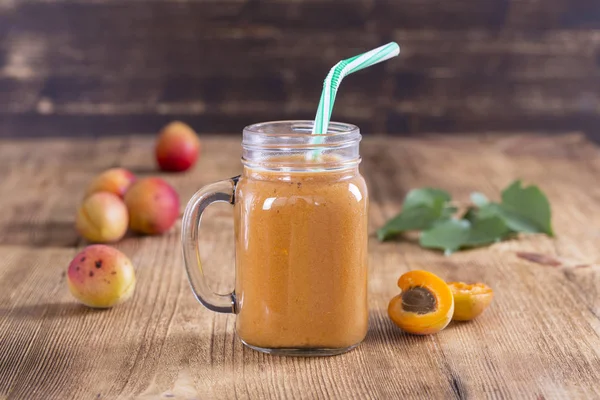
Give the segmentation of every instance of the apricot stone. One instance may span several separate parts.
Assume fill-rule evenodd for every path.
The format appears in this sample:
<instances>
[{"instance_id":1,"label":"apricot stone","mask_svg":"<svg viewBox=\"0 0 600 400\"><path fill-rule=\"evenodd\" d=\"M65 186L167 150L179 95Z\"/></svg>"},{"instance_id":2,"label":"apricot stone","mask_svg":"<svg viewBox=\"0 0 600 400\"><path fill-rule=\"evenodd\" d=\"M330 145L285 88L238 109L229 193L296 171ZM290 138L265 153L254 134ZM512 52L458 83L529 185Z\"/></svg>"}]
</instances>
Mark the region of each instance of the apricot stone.
<instances>
[{"instance_id":1,"label":"apricot stone","mask_svg":"<svg viewBox=\"0 0 600 400\"><path fill-rule=\"evenodd\" d=\"M125 196L125 203L129 212L130 219L129 226L134 231L145 234L160 234L170 229L176 221L179 215L180 206L178 194L168 183L161 179L156 177L152 177L137 181L130 189Z\"/></svg>"},{"instance_id":2,"label":"apricot stone","mask_svg":"<svg viewBox=\"0 0 600 400\"><path fill-rule=\"evenodd\" d=\"M68 267L67 280L70 291L74 297L86 306L97 308L108 308L120 303L131 297L134 291L136 282L134 268L128 257L116 249L105 245L90 245L77 254Z\"/></svg>"},{"instance_id":3,"label":"apricot stone","mask_svg":"<svg viewBox=\"0 0 600 400\"><path fill-rule=\"evenodd\" d=\"M135 175L127 169L121 168L113 168L103 172L92 180L88 186L85 193L86 197L97 192L110 192L118 196L123 197L131 185L136 179Z\"/></svg>"},{"instance_id":4,"label":"apricot stone","mask_svg":"<svg viewBox=\"0 0 600 400\"><path fill-rule=\"evenodd\" d=\"M98 243L106 243L118 241L125 235L128 224L128 212L124 202L121 198L112 193L106 192L97 192L84 199L78 210L76 218L76 227L79 233L86 239L91 242Z\"/></svg>"},{"instance_id":5,"label":"apricot stone","mask_svg":"<svg viewBox=\"0 0 600 400\"><path fill-rule=\"evenodd\" d=\"M159 134L155 149L156 157L159 166L162 170L175 172L184 171L194 165L198 157L200 149L200 141L194 130L186 124L178 121L174 121L164 127Z\"/></svg>"}]
</instances>

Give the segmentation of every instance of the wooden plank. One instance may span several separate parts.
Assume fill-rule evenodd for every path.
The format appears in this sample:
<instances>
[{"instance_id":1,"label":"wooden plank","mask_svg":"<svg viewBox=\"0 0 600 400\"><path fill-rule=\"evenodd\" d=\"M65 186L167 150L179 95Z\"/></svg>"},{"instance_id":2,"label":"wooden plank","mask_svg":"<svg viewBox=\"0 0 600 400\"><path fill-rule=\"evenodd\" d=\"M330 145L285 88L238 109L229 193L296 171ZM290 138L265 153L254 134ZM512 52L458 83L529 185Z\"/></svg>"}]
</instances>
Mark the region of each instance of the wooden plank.
<instances>
[{"instance_id":1,"label":"wooden plank","mask_svg":"<svg viewBox=\"0 0 600 400\"><path fill-rule=\"evenodd\" d=\"M117 114L133 110L150 111L164 103L203 104L199 110L226 108L231 104L244 104L247 109L262 103L274 109L301 103L313 108L320 91L320 82L326 73L326 67L311 71L274 71L243 76L231 76L226 73L218 73L201 77L191 76L154 78L146 77L52 76L23 82L13 78L0 78L0 101L4 112L18 113L36 110L42 98L51 102L55 113L94 113L85 109L85 103L101 111L103 105L113 105L112 113ZM516 66L522 75L503 72L503 65L510 65L515 58L500 56L487 56L468 60L477 62L464 70L448 65L433 64L429 71L406 66L397 72L386 72L383 66L374 67L369 73L358 74L345 82L337 106L342 109L353 102L368 108L373 102L365 102L364 98L376 98L380 101L391 101L385 95L392 92L395 98L417 107L422 101L429 110L451 100L451 105L465 101L465 95L474 96L478 92L495 102L519 107L537 98L540 110L555 113L555 108L582 107L595 112L597 108L596 84L598 80L595 74L598 70L589 59L586 64L579 58L580 65L587 65L588 72L583 76L573 76L568 72L551 82L548 80L568 70L570 61L559 70L553 62L540 61L541 75L548 79L529 79L527 75L536 65L536 61L516 58L527 63ZM474 102L477 106L491 102L478 99Z\"/></svg>"},{"instance_id":2,"label":"wooden plank","mask_svg":"<svg viewBox=\"0 0 600 400\"><path fill-rule=\"evenodd\" d=\"M308 113L274 113L262 111L252 111L248 113L235 115L228 114L222 115L198 115L195 109L186 104L169 104L168 107L173 107L174 111L163 115L157 112L122 115L104 115L100 114L90 115L41 115L36 113L16 115L3 115L0 119L0 137L15 137L26 138L52 136L83 137L96 137L122 135L132 132L143 134L155 134L161 127L174 120L182 120L194 127L198 131L203 133L211 129L215 132L236 135L241 135L243 127L258 122L280 119L314 118L314 112ZM358 125L369 127L366 122Z\"/></svg>"},{"instance_id":3,"label":"wooden plank","mask_svg":"<svg viewBox=\"0 0 600 400\"><path fill-rule=\"evenodd\" d=\"M101 170L120 164L143 176L157 174L152 159L152 139L140 136L89 140L0 140L0 271L0 397L31 399L128 398L305 398L309 397L362 398L594 398L600 396L600 238L595 231L600 219L596 211L600 190L595 183L600 167L599 150L580 135L548 137L502 135L476 138L464 136L393 140L373 137L364 140L362 169L371 193L370 226L371 233L399 209L402 196L411 188L425 185L446 188L459 200L466 200L471 191L481 191L494 199L505 185L517 176L540 185L552 201L557 238L530 236L447 257L421 249L410 241L379 243L373 237L370 242L370 331L363 345L346 355L323 359L271 357L244 348L234 334L234 316L212 314L196 303L186 281L179 249L179 226L161 237L129 237L116 245L135 262L138 286L132 300L109 311L95 311L76 304L66 289L64 270L82 244L72 229L74 211L87 181ZM491 309L473 323L454 324L436 336L419 337L402 334L386 316L388 299L399 291L394 284L401 272L423 267L451 280L481 280L491 285L497 294ZM203 158L190 174L159 174L173 184L185 202L199 186L240 173L239 140L203 136ZM232 289L232 225L227 207L206 217L201 246L213 287L221 292ZM516 252L532 252L560 260L558 268L520 259Z\"/></svg>"},{"instance_id":4,"label":"wooden plank","mask_svg":"<svg viewBox=\"0 0 600 400\"><path fill-rule=\"evenodd\" d=\"M496 2L480 2L473 0L463 0L441 5L434 0L396 2L388 0L374 2L366 1L348 1L345 6L334 9L339 18L328 18L333 11L330 0L314 0L289 2L278 0L263 1L256 3L240 0L231 0L217 3L209 0L191 0L177 2L174 6L166 0L149 2L130 0L126 6L143 18L151 18L152 10L171 10L161 15L184 17L188 14L197 14L201 21L208 21L226 18L235 18L237 22L252 20L267 23L289 20L291 26L313 29L326 25L339 29L365 26L372 27L367 21L378 21L377 26L383 27L394 26L404 26L411 29L434 28L451 28L458 29L482 27L497 29L504 26L525 28L531 30L558 26L567 28L600 27L599 23L597 3L592 0L579 0L575 1L557 0L546 2L517 0ZM2 0L6 8L13 11L39 10L46 13L52 13L59 9L55 5L67 11L84 13L90 10L106 10L122 7L124 3L115 0L85 1L62 0L46 1L29 1L22 6L9 0Z\"/></svg>"},{"instance_id":5,"label":"wooden plank","mask_svg":"<svg viewBox=\"0 0 600 400\"><path fill-rule=\"evenodd\" d=\"M387 132L400 135L418 135L433 132L444 132L448 134L454 134L458 132L471 132L475 135L480 135L484 133L495 133L500 135L504 132L513 131L518 127L524 127L532 131L546 134L559 133L571 129L578 129L583 132L588 132L589 139L597 142L600 138L596 133L600 120L597 116L585 113L580 113L572 115L538 115L524 113L512 116L500 115L489 117L481 114L477 115L451 115L447 116L423 115L411 112L392 112L388 113L386 118Z\"/></svg>"},{"instance_id":6,"label":"wooden plank","mask_svg":"<svg viewBox=\"0 0 600 400\"><path fill-rule=\"evenodd\" d=\"M204 78L182 78L170 79L160 85L150 79L135 79L126 82L122 81L104 82L99 79L64 77L50 77L42 84L36 82L26 85L15 84L13 80L0 80L0 88L6 88L6 92L0 98L0 104L6 106L2 112L13 114L35 111L40 113L110 115L157 112L162 113L177 112L177 105L186 105L197 114L216 112L226 114L237 114L282 108L282 102L288 107L296 106L314 112L321 88L317 73L312 72L289 82L281 76L258 76L243 78L228 78L222 75ZM551 114L565 114L580 112L598 113L598 80L577 78L557 80L550 85L544 82L516 81L500 76L442 77L431 79L422 74L402 72L385 76L378 67L372 73L358 74L343 84L335 110L346 114L349 107L368 109L380 101L386 106L400 110L430 112L436 114L452 111L467 113L505 113L531 112ZM169 105L175 105L172 112Z\"/></svg>"},{"instance_id":7,"label":"wooden plank","mask_svg":"<svg viewBox=\"0 0 600 400\"><path fill-rule=\"evenodd\" d=\"M77 30L67 25L58 25L56 33L52 30L37 32L16 26L0 45L0 53L5 60L4 75L18 77L73 76L93 76L104 79L169 77L173 74L195 77L207 77L227 73L234 77L276 74L286 69L308 73L322 68L326 71L334 62L366 50L391 39L397 40L402 46L401 62L386 63L386 70L419 70L429 76L463 76L474 73L505 76L533 80L567 77L598 76L597 54L600 49L600 34L598 30L573 31L556 29L540 32L510 31L500 34L481 29L469 31L425 30L395 30L387 38L375 33L352 30L333 31L329 30L306 31L297 29L249 24L233 29L226 22L218 25L199 26L189 31L182 29L173 32L147 29L136 33L134 28L124 31L112 30L99 38L90 27Z\"/></svg>"},{"instance_id":8,"label":"wooden plank","mask_svg":"<svg viewBox=\"0 0 600 400\"><path fill-rule=\"evenodd\" d=\"M175 119L185 121L202 133L210 130L221 134L240 135L243 127L253 123L278 119L314 119L314 112L309 108L294 108L287 112L280 113L264 112L253 112L237 115L195 115L196 111L185 105L176 105L172 106L179 109L173 113L162 115L155 113L148 114L110 115L42 115L37 114L3 115L0 119L0 137L37 138L50 136L59 137L98 137L124 135L130 132L153 135L163 126ZM420 135L436 132L455 135L460 134L479 136L485 133L495 133L499 135L525 126L532 132L547 134L557 134L575 127L587 133L591 140L598 141L597 127L600 123L599 117L585 113L563 116L520 114L514 117L473 115L462 118L450 115L442 116L406 111L388 111L383 108L383 116L379 116L380 109L370 107L357 113L352 113L354 107L349 109L348 114L336 111L334 120L356 124L365 135L375 135L386 131L390 134L403 136Z\"/></svg>"}]
</instances>

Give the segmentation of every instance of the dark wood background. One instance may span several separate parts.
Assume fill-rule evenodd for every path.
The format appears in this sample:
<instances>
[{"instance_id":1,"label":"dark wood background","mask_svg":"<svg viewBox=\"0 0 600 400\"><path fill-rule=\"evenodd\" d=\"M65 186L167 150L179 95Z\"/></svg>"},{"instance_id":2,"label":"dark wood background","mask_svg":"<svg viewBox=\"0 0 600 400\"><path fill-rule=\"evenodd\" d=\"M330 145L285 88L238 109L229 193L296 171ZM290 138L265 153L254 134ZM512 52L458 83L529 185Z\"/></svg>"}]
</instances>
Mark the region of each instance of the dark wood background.
<instances>
[{"instance_id":1,"label":"dark wood background","mask_svg":"<svg viewBox=\"0 0 600 400\"><path fill-rule=\"evenodd\" d=\"M364 132L414 135L425 132L495 132L519 131L560 132L578 130L595 137L600 126L600 0L381 0L342 1L326 0L178 0L0 0L0 136L89 136L155 132L163 124L175 118L187 121L200 132L237 133L247 124L265 120L314 117L324 75L335 62L395 39L403 49L399 58L346 78L336 104L334 119L358 124Z\"/></svg>"}]
</instances>

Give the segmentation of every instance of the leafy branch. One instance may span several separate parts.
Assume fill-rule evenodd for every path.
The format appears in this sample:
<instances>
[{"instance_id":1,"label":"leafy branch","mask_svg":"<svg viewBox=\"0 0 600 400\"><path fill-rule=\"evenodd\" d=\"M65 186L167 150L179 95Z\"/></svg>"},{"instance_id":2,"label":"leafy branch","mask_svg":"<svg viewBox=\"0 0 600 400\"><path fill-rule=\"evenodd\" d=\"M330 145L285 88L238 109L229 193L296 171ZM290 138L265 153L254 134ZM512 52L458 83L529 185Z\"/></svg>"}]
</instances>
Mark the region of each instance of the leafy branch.
<instances>
[{"instance_id":1,"label":"leafy branch","mask_svg":"<svg viewBox=\"0 0 600 400\"><path fill-rule=\"evenodd\" d=\"M544 233L553 237L550 205L544 193L536 186L523 187L521 181L517 180L503 190L500 203L489 201L485 195L478 193L471 193L471 203L461 217L456 215L458 210L453 204L448 193L440 189L424 188L411 190L405 198L402 211L377 231L378 240L384 241L397 237L407 231L421 231L420 246L444 250L448 254L461 249L486 245L503 240L517 233Z\"/></svg>"}]
</instances>

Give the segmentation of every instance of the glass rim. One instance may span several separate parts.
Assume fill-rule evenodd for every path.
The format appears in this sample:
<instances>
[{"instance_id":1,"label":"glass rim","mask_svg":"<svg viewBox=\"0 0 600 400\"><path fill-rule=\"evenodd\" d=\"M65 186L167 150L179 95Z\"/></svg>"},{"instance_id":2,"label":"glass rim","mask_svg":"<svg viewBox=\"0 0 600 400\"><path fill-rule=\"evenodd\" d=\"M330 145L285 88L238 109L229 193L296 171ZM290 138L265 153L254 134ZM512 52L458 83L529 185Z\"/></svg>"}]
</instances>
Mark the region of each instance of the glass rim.
<instances>
[{"instance_id":1,"label":"glass rim","mask_svg":"<svg viewBox=\"0 0 600 400\"><path fill-rule=\"evenodd\" d=\"M355 165L360 162L359 145L362 137L358 127L351 124L336 122L330 123L327 134L312 134L313 120L283 120L257 123L244 128L242 143L242 162L245 166L254 167L258 166L275 170L304 170L339 169ZM336 158L315 160L321 154L335 155ZM298 158L285 161L277 158L291 155Z\"/></svg>"},{"instance_id":2,"label":"glass rim","mask_svg":"<svg viewBox=\"0 0 600 400\"><path fill-rule=\"evenodd\" d=\"M244 127L243 132L245 134L257 135L265 137L289 137L293 138L312 137L312 128L314 124L314 120L275 120L256 123ZM327 133L317 135L322 138L337 138L349 136L355 136L360 139L360 129L355 125L343 122L331 121L329 124ZM285 132L266 132L260 129L269 126L278 126L276 125L286 126L290 126L293 131L294 125L299 125L297 131Z\"/></svg>"}]
</instances>

